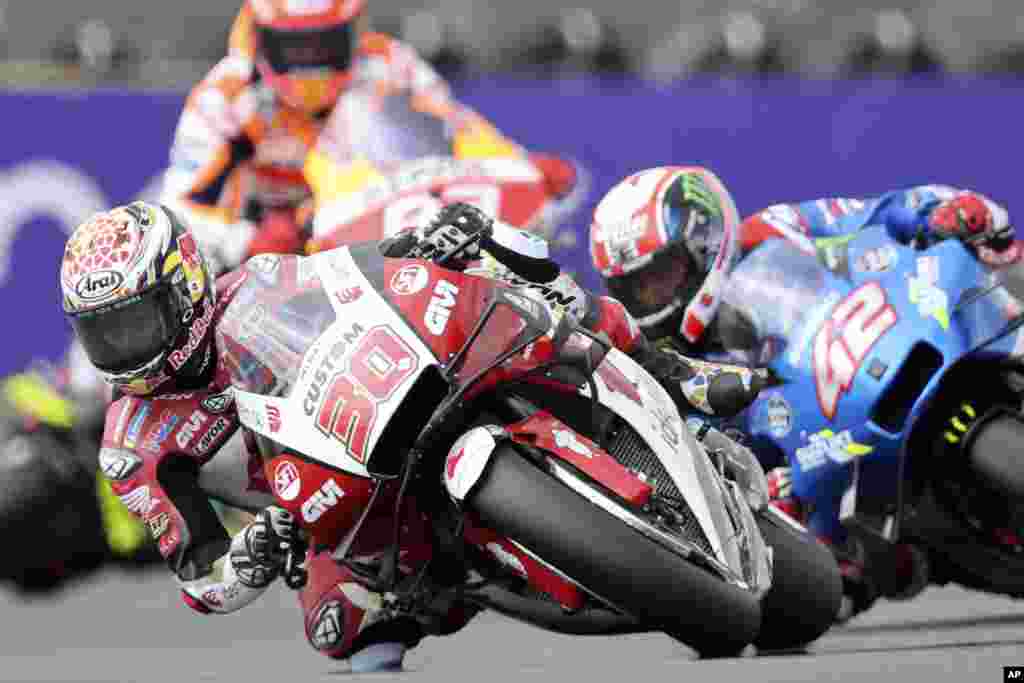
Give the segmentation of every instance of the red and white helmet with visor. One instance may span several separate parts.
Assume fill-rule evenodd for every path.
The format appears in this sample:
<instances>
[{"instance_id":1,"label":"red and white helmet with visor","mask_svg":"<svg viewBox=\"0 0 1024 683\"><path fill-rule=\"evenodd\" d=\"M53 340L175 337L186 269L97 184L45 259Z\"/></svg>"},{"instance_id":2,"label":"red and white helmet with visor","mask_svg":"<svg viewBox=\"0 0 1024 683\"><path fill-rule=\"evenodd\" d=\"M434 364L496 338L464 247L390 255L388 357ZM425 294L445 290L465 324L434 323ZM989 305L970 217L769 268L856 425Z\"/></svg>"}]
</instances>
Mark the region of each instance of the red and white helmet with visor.
<instances>
[{"instance_id":1,"label":"red and white helmet with visor","mask_svg":"<svg viewBox=\"0 0 1024 683\"><path fill-rule=\"evenodd\" d=\"M680 336L693 345L699 341L717 312L727 274L739 256L738 233L740 218L733 199L724 185L711 171L700 167L671 166L648 169L631 175L612 188L598 204L591 227L590 247L593 264L602 275L611 294L625 305L650 338Z\"/></svg>"},{"instance_id":2,"label":"red and white helmet with visor","mask_svg":"<svg viewBox=\"0 0 1024 683\"><path fill-rule=\"evenodd\" d=\"M215 307L214 281L192 233L165 207L138 202L95 215L74 231L66 243L60 274L64 310L90 360L110 384L128 394L149 395L172 377L180 382L200 377L212 367L212 323Z\"/></svg>"}]
</instances>

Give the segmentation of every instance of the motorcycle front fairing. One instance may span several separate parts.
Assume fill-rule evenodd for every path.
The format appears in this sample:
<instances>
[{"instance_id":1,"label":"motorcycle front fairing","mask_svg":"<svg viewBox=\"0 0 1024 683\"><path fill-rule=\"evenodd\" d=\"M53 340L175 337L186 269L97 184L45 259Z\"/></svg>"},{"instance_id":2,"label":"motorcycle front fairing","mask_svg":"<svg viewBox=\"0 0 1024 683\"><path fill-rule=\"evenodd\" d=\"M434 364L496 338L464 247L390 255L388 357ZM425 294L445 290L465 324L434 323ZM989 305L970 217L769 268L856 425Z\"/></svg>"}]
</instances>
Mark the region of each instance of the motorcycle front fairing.
<instances>
[{"instance_id":1,"label":"motorcycle front fairing","mask_svg":"<svg viewBox=\"0 0 1024 683\"><path fill-rule=\"evenodd\" d=\"M281 257L280 268L301 269L300 285L282 286L277 278L258 279L238 293L219 332L229 353L239 414L243 424L270 441L335 468L364 477L373 476L372 457L388 427L425 373L432 373L433 395L416 397L427 404L413 412L423 420L466 383L487 373L517 349L526 347L549 329L550 321L540 306L486 278L463 274L420 261L385 258L371 245L354 249L342 248L305 258ZM411 447L419 432L405 421L409 411L401 413L402 448ZM296 301L304 302L304 313L296 313Z\"/></svg>"},{"instance_id":2,"label":"motorcycle front fairing","mask_svg":"<svg viewBox=\"0 0 1024 683\"><path fill-rule=\"evenodd\" d=\"M257 296L237 312L237 319L249 323L244 327L227 326L224 333L253 356L255 364L270 369L275 380L271 387L248 381L245 372L236 372L235 397L241 421L252 431L276 443L335 468L368 478L367 460L388 421L421 374L437 362L436 357L366 279L346 249L299 260L309 283L309 298L318 324L300 335L297 329L300 318L291 315L292 305L288 296L274 306L272 296ZM293 336L296 340L286 357L279 358L277 337Z\"/></svg>"},{"instance_id":3,"label":"motorcycle front fairing","mask_svg":"<svg viewBox=\"0 0 1024 683\"><path fill-rule=\"evenodd\" d=\"M627 421L662 464L693 513L711 546L715 561L727 570L727 577L758 592L768 590L771 579L770 550L766 548L753 516L746 493L720 475L679 414L677 407L663 387L634 361L613 347L604 355L593 376L599 402ZM589 388L581 387L581 395L590 396Z\"/></svg>"}]
</instances>

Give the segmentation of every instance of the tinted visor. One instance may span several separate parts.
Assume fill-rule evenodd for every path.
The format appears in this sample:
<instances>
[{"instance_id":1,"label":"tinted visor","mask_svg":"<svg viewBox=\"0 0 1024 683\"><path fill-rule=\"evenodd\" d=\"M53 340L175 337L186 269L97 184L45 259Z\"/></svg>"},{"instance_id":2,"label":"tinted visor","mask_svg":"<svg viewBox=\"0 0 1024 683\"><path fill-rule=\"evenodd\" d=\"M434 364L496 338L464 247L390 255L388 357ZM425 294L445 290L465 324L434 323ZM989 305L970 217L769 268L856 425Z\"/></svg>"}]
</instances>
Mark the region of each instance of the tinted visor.
<instances>
[{"instance_id":1,"label":"tinted visor","mask_svg":"<svg viewBox=\"0 0 1024 683\"><path fill-rule=\"evenodd\" d=\"M695 259L697 266L705 272L709 271L721 247L725 231L721 212L716 199L692 192L688 195L684 187L684 178L680 178L666 193L663 205L663 218L667 233L675 239L680 239Z\"/></svg>"},{"instance_id":2,"label":"tinted visor","mask_svg":"<svg viewBox=\"0 0 1024 683\"><path fill-rule=\"evenodd\" d=\"M145 365L168 350L182 329L185 306L182 295L167 279L152 287L122 301L73 314L68 317L89 358L96 367L110 373L125 373Z\"/></svg>"},{"instance_id":3,"label":"tinted visor","mask_svg":"<svg viewBox=\"0 0 1024 683\"><path fill-rule=\"evenodd\" d=\"M351 64L354 44L354 31L351 23L343 23L328 28L294 29L284 30L261 26L257 28L261 53L275 73L284 74L292 70L327 67L339 71L346 71Z\"/></svg>"},{"instance_id":4,"label":"tinted visor","mask_svg":"<svg viewBox=\"0 0 1024 683\"><path fill-rule=\"evenodd\" d=\"M650 263L633 272L621 276L608 279L607 284L612 296L622 302L634 317L641 318L660 312L677 300L688 288L691 278L700 277L695 271L693 259L682 245L678 243L656 255Z\"/></svg>"}]
</instances>

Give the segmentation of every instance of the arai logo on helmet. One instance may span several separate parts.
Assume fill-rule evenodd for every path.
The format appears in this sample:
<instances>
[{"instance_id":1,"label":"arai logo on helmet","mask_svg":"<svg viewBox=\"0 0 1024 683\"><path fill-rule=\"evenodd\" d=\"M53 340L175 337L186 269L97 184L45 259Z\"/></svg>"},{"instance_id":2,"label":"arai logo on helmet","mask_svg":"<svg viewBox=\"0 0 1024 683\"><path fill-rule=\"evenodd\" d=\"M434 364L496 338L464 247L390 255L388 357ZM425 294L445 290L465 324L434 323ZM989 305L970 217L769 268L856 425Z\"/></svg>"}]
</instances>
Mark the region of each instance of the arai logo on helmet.
<instances>
[{"instance_id":1,"label":"arai logo on helmet","mask_svg":"<svg viewBox=\"0 0 1024 683\"><path fill-rule=\"evenodd\" d=\"M75 290L77 295L83 300L90 301L101 299L115 292L124 282L124 277L122 273L112 270L101 270L86 274L78 283Z\"/></svg>"}]
</instances>

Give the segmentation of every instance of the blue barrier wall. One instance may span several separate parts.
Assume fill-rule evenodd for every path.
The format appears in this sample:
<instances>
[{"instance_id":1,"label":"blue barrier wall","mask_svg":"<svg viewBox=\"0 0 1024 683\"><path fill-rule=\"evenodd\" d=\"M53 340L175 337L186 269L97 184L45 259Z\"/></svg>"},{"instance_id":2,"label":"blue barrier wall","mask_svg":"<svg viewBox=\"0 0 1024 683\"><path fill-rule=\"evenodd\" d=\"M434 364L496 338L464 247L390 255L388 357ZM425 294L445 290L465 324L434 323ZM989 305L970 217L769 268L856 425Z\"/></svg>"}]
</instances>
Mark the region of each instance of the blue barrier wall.
<instances>
[{"instance_id":1,"label":"blue barrier wall","mask_svg":"<svg viewBox=\"0 0 1024 683\"><path fill-rule=\"evenodd\" d=\"M741 212L748 213L773 202L831 195L863 195L919 183L938 182L980 189L1014 209L1021 147L1020 138L1023 81L965 79L941 80L812 81L789 79L750 81L694 80L662 88L633 81L574 81L557 83L505 79L465 83L458 87L459 95L528 147L568 154L588 167L595 191L577 219L581 240L563 258L593 287L586 245L587 216L599 194L627 173L667 162L710 165L733 190ZM22 366L33 356L57 358L66 346L69 331L61 316L56 271L65 235L79 218L106 205L127 201L146 191L166 161L166 151L183 99L182 94L100 92L81 94L0 94L4 125L0 159L0 287L6 317L0 375Z\"/></svg>"}]
</instances>

